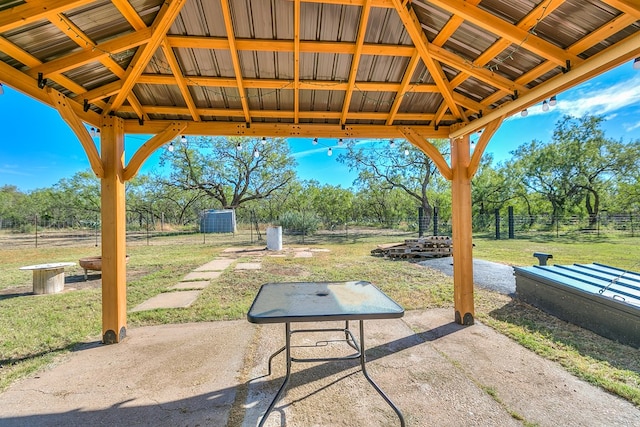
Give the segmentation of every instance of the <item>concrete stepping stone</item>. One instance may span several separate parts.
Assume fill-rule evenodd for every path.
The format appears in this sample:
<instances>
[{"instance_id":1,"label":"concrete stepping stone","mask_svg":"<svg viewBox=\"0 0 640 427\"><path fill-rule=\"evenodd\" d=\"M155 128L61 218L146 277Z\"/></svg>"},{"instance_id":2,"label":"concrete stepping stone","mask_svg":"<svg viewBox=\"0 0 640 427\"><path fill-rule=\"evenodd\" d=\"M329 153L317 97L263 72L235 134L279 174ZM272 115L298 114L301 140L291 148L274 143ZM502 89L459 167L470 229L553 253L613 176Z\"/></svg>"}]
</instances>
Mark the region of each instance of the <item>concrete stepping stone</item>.
<instances>
[{"instance_id":1,"label":"concrete stepping stone","mask_svg":"<svg viewBox=\"0 0 640 427\"><path fill-rule=\"evenodd\" d=\"M202 280L198 281L191 281L181 282L168 288L170 290L176 290L199 289L204 289L210 284L210 280Z\"/></svg>"},{"instance_id":2,"label":"concrete stepping stone","mask_svg":"<svg viewBox=\"0 0 640 427\"><path fill-rule=\"evenodd\" d=\"M197 299L201 292L198 290L191 291L169 292L160 294L151 298L135 307L132 312L144 311L149 310L165 308L187 308Z\"/></svg>"},{"instance_id":3,"label":"concrete stepping stone","mask_svg":"<svg viewBox=\"0 0 640 427\"><path fill-rule=\"evenodd\" d=\"M183 277L182 282L201 280L211 280L216 279L223 273L220 271L195 271L189 273Z\"/></svg>"},{"instance_id":4,"label":"concrete stepping stone","mask_svg":"<svg viewBox=\"0 0 640 427\"><path fill-rule=\"evenodd\" d=\"M258 270L262 268L262 264L259 262L249 262L245 263L237 263L235 269L238 270Z\"/></svg>"},{"instance_id":5,"label":"concrete stepping stone","mask_svg":"<svg viewBox=\"0 0 640 427\"><path fill-rule=\"evenodd\" d=\"M232 264L235 260L226 258L227 259L219 259L213 260L195 269L196 272L201 271L223 271Z\"/></svg>"},{"instance_id":6,"label":"concrete stepping stone","mask_svg":"<svg viewBox=\"0 0 640 427\"><path fill-rule=\"evenodd\" d=\"M309 251L301 251L299 252L295 252L294 254L294 258L309 258L313 257L313 253Z\"/></svg>"}]
</instances>

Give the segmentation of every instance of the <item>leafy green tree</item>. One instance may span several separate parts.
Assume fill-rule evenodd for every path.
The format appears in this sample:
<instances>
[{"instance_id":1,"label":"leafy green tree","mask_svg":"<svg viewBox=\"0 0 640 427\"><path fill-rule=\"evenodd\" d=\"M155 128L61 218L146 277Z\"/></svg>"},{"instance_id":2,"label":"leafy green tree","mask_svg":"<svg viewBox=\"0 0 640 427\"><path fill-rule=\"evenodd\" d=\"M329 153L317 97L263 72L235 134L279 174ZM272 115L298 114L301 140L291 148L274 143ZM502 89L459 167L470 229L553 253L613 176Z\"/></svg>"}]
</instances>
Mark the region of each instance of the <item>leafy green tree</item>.
<instances>
[{"instance_id":1,"label":"leafy green tree","mask_svg":"<svg viewBox=\"0 0 640 427\"><path fill-rule=\"evenodd\" d=\"M250 201L266 198L285 188L295 177L295 159L290 155L288 145L283 138L268 139L244 138L239 137L221 138L198 137L189 139L184 143L177 143L173 152L164 152L161 158L161 164L168 163L171 167L170 178L163 181L165 185L173 186L182 190L198 191L219 202L223 209L232 209Z\"/></svg>"},{"instance_id":2,"label":"leafy green tree","mask_svg":"<svg viewBox=\"0 0 640 427\"><path fill-rule=\"evenodd\" d=\"M357 170L359 174L355 184L360 188L373 188L380 185L376 195L381 195L380 191L385 190L399 189L411 197L424 211L425 222L427 227L431 224L432 216L432 190L437 187L439 182L444 180L440 175L435 165L428 156L405 141L393 143L371 144L364 146L359 146L357 142L352 141L347 144L347 153L338 156L338 161L345 164L352 170ZM448 146L448 140L432 140L431 142L445 154ZM381 207L380 213L388 208ZM378 198L379 203L383 201Z\"/></svg>"}]
</instances>

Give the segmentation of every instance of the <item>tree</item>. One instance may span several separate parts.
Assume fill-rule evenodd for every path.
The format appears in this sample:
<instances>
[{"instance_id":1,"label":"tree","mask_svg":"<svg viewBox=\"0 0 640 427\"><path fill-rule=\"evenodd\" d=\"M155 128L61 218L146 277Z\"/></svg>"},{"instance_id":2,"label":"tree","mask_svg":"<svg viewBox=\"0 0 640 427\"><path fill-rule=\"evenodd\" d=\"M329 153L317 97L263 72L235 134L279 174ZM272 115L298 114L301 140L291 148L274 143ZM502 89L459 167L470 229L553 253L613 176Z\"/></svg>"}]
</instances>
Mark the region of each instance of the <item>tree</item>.
<instances>
[{"instance_id":1,"label":"tree","mask_svg":"<svg viewBox=\"0 0 640 427\"><path fill-rule=\"evenodd\" d=\"M587 116L580 118L566 116L556 124L552 141L546 144L536 141L520 146L514 153L514 170L521 169L523 182L527 188L544 196L551 204L554 217L564 213L569 208L583 202L585 210L589 217L590 227L595 225L600 208L600 203L603 193L614 186L616 178L636 169L640 147L638 141L626 144L606 138L601 127L603 118L592 116Z\"/></svg>"},{"instance_id":2,"label":"tree","mask_svg":"<svg viewBox=\"0 0 640 427\"><path fill-rule=\"evenodd\" d=\"M401 143L368 144L364 147L358 148L358 143L352 141L347 144L347 153L338 156L338 161L347 165L350 169L360 171L355 184L363 188L370 188L380 184L382 190L400 189L411 197L423 208L426 228L430 226L432 218L432 191L430 196L430 191L437 187L438 181L443 181L435 165L428 156L405 141ZM431 143L441 150L448 146L448 140L432 140Z\"/></svg>"},{"instance_id":3,"label":"tree","mask_svg":"<svg viewBox=\"0 0 640 427\"><path fill-rule=\"evenodd\" d=\"M281 138L269 139L243 138L237 137L221 138L198 137L176 144L173 152L164 152L161 158L161 164L169 163L171 167L170 178L163 181L165 185L174 186L183 190L200 191L219 202L222 209L234 209L244 203L269 197L286 187L295 177L295 161L290 154L287 142Z\"/></svg>"}]
</instances>

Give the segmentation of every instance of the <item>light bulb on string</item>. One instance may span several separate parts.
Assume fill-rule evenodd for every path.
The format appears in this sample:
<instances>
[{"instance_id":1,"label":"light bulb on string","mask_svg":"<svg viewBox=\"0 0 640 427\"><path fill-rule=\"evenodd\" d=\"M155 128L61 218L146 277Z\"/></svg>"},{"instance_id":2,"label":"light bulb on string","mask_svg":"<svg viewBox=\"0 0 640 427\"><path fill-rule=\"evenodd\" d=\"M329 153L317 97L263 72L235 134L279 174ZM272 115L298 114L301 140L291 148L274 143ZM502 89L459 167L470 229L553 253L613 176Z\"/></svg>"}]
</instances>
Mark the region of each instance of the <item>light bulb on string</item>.
<instances>
[{"instance_id":1,"label":"light bulb on string","mask_svg":"<svg viewBox=\"0 0 640 427\"><path fill-rule=\"evenodd\" d=\"M332 148L330 147L327 152L328 157L329 156L332 156L333 152L332 154Z\"/></svg>"},{"instance_id":2,"label":"light bulb on string","mask_svg":"<svg viewBox=\"0 0 640 427\"><path fill-rule=\"evenodd\" d=\"M265 145L267 141L266 138L267 137L262 137L262 140L261 141L263 145Z\"/></svg>"},{"instance_id":3,"label":"light bulb on string","mask_svg":"<svg viewBox=\"0 0 640 427\"><path fill-rule=\"evenodd\" d=\"M317 137L313 139L312 142L313 145L317 145L318 143L318 139Z\"/></svg>"},{"instance_id":4,"label":"light bulb on string","mask_svg":"<svg viewBox=\"0 0 640 427\"><path fill-rule=\"evenodd\" d=\"M551 97L549 101L549 105L551 106L555 106L557 103L557 99L555 95Z\"/></svg>"},{"instance_id":5,"label":"light bulb on string","mask_svg":"<svg viewBox=\"0 0 640 427\"><path fill-rule=\"evenodd\" d=\"M390 148L394 148L395 146L395 142L392 138L389 143Z\"/></svg>"},{"instance_id":6,"label":"light bulb on string","mask_svg":"<svg viewBox=\"0 0 640 427\"><path fill-rule=\"evenodd\" d=\"M338 141L338 145L340 146L344 145L342 144L344 143L342 138L341 137Z\"/></svg>"},{"instance_id":7,"label":"light bulb on string","mask_svg":"<svg viewBox=\"0 0 640 427\"><path fill-rule=\"evenodd\" d=\"M242 147L241 143L238 142L236 146L236 150L241 150L242 148Z\"/></svg>"},{"instance_id":8,"label":"light bulb on string","mask_svg":"<svg viewBox=\"0 0 640 427\"><path fill-rule=\"evenodd\" d=\"M636 57L633 63L633 69L640 70L640 57Z\"/></svg>"},{"instance_id":9,"label":"light bulb on string","mask_svg":"<svg viewBox=\"0 0 640 427\"><path fill-rule=\"evenodd\" d=\"M260 157L260 153L257 147L256 147L253 152L253 156L254 158L258 158Z\"/></svg>"},{"instance_id":10,"label":"light bulb on string","mask_svg":"<svg viewBox=\"0 0 640 427\"><path fill-rule=\"evenodd\" d=\"M1 82L0 85L0 95L3 95L4 93L4 88Z\"/></svg>"},{"instance_id":11,"label":"light bulb on string","mask_svg":"<svg viewBox=\"0 0 640 427\"><path fill-rule=\"evenodd\" d=\"M96 129L93 127L90 128L90 133L91 137L96 137Z\"/></svg>"},{"instance_id":12,"label":"light bulb on string","mask_svg":"<svg viewBox=\"0 0 640 427\"><path fill-rule=\"evenodd\" d=\"M174 150L174 146L173 142L170 142L169 147L168 145L168 150L169 152L173 152Z\"/></svg>"},{"instance_id":13,"label":"light bulb on string","mask_svg":"<svg viewBox=\"0 0 640 427\"><path fill-rule=\"evenodd\" d=\"M529 110L525 109L521 111L521 116L524 117L528 116L528 111Z\"/></svg>"},{"instance_id":14,"label":"light bulb on string","mask_svg":"<svg viewBox=\"0 0 640 427\"><path fill-rule=\"evenodd\" d=\"M404 151L404 155L407 156L409 156L410 153L408 149L405 149Z\"/></svg>"},{"instance_id":15,"label":"light bulb on string","mask_svg":"<svg viewBox=\"0 0 640 427\"><path fill-rule=\"evenodd\" d=\"M542 106L542 111L546 111L545 112L549 110L549 104L547 100L544 100Z\"/></svg>"},{"instance_id":16,"label":"light bulb on string","mask_svg":"<svg viewBox=\"0 0 640 427\"><path fill-rule=\"evenodd\" d=\"M185 135L182 135L180 140L182 143L186 143L187 141L187 139Z\"/></svg>"}]
</instances>

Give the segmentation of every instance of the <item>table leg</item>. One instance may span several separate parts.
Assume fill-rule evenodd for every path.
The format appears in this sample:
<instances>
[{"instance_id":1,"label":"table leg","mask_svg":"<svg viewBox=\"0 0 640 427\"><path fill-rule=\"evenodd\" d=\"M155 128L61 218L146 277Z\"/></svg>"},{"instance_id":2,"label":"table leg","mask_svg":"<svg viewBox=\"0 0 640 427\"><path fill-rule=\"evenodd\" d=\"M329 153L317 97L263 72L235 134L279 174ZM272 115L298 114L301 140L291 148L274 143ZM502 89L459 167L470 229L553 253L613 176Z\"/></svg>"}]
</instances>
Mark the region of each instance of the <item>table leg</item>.
<instances>
[{"instance_id":1,"label":"table leg","mask_svg":"<svg viewBox=\"0 0 640 427\"><path fill-rule=\"evenodd\" d=\"M360 350L361 355L360 356L361 369L365 377L369 382L395 412L400 420L401 427L405 427L405 421L403 416L401 412L395 405L391 400L381 389L374 381L369 375L366 369L365 345L364 342L364 331L363 320L359 320Z\"/></svg>"},{"instance_id":2,"label":"table leg","mask_svg":"<svg viewBox=\"0 0 640 427\"><path fill-rule=\"evenodd\" d=\"M270 404L267 410L263 416L259 424L259 427L263 427L265 422L283 393L290 379L291 371L291 345L290 347L291 339L291 331L290 324L288 321L285 325L285 344L284 348L286 356L286 373L285 378L277 393ZM284 349L281 349L274 353L270 359L277 354L278 354Z\"/></svg>"}]
</instances>

